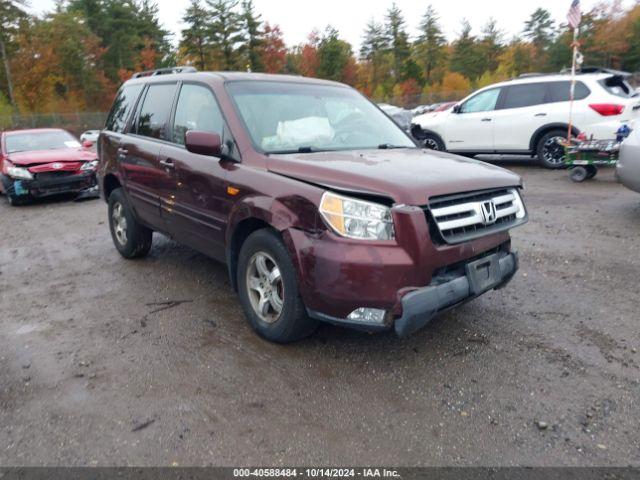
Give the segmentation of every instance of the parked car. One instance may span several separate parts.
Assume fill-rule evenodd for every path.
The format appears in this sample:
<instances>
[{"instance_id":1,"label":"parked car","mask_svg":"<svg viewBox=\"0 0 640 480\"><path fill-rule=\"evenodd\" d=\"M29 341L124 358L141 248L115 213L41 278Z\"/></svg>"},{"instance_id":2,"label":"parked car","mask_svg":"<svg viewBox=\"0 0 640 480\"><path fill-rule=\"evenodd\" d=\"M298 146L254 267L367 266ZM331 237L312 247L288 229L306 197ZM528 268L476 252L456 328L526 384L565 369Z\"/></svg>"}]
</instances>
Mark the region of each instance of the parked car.
<instances>
[{"instance_id":1,"label":"parked car","mask_svg":"<svg viewBox=\"0 0 640 480\"><path fill-rule=\"evenodd\" d=\"M89 130L84 132L83 132L80 137L80 141L84 144L86 143L84 142L92 142L90 143L95 144L97 143L100 132L100 130Z\"/></svg>"},{"instance_id":2,"label":"parked car","mask_svg":"<svg viewBox=\"0 0 640 480\"><path fill-rule=\"evenodd\" d=\"M0 189L6 196L11 206L26 203L29 199L64 193L79 193L97 186L95 174L97 163L96 153L83 148L76 138L68 132L60 129L29 129L0 132Z\"/></svg>"},{"instance_id":3,"label":"parked car","mask_svg":"<svg viewBox=\"0 0 640 480\"><path fill-rule=\"evenodd\" d=\"M262 336L275 342L289 342L311 334L320 320L370 331L393 329L402 337L422 327L440 312L507 284L518 268L517 252L512 251L509 230L526 222L527 214L520 193L522 179L514 173L484 163L418 148L408 135L356 90L335 82L300 77L245 73L175 72L167 68L129 80L120 89L98 144L100 189L108 205L109 226L115 247L125 258L143 257L150 251L153 231L161 232L228 265L231 287L236 290L249 323Z\"/></svg>"},{"instance_id":4,"label":"parked car","mask_svg":"<svg viewBox=\"0 0 640 480\"><path fill-rule=\"evenodd\" d=\"M619 158L616 168L617 177L627 188L640 193L640 130L636 128L630 134L622 143L620 147Z\"/></svg>"},{"instance_id":5,"label":"parked car","mask_svg":"<svg viewBox=\"0 0 640 480\"><path fill-rule=\"evenodd\" d=\"M564 150L557 140L568 136L570 79L566 74L529 76L489 86L470 95L452 109L438 115L424 114L413 119L412 134L428 148L472 156L479 154L523 154L537 156L541 165L548 168L561 168L564 163ZM621 72L596 72L580 74L576 83L573 116L573 135L581 131L598 139L615 138L615 133L620 126L636 117L640 107L640 98L630 86Z\"/></svg>"},{"instance_id":6,"label":"parked car","mask_svg":"<svg viewBox=\"0 0 640 480\"><path fill-rule=\"evenodd\" d=\"M403 108L388 104L381 103L377 105L402 128L406 132L410 132L412 123L413 113L412 111Z\"/></svg>"},{"instance_id":7,"label":"parked car","mask_svg":"<svg viewBox=\"0 0 640 480\"><path fill-rule=\"evenodd\" d=\"M433 105L420 105L412 109L412 113L414 116L423 114L428 112L432 110Z\"/></svg>"},{"instance_id":8,"label":"parked car","mask_svg":"<svg viewBox=\"0 0 640 480\"><path fill-rule=\"evenodd\" d=\"M435 105L432 111L435 112L441 112L446 111L454 107L459 102L443 102Z\"/></svg>"}]
</instances>

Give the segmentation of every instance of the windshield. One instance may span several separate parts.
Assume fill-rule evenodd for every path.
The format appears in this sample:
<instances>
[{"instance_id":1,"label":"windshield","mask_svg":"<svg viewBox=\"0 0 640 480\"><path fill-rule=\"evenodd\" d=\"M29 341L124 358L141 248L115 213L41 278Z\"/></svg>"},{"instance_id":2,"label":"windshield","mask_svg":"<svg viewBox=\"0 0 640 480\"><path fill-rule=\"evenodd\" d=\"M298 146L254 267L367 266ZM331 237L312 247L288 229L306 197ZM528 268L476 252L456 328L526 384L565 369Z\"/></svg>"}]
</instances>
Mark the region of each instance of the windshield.
<instances>
[{"instance_id":1,"label":"windshield","mask_svg":"<svg viewBox=\"0 0 640 480\"><path fill-rule=\"evenodd\" d=\"M8 154L16 152L27 151L35 151L55 149L73 148L77 148L81 147L80 143L70 134L64 131L47 131L45 132L15 133L6 136L6 148Z\"/></svg>"},{"instance_id":2,"label":"windshield","mask_svg":"<svg viewBox=\"0 0 640 480\"><path fill-rule=\"evenodd\" d=\"M383 148L416 148L414 144L393 121L353 89L343 87L279 82L233 82L228 85L228 89L255 145L267 153L280 153Z\"/></svg>"}]
</instances>

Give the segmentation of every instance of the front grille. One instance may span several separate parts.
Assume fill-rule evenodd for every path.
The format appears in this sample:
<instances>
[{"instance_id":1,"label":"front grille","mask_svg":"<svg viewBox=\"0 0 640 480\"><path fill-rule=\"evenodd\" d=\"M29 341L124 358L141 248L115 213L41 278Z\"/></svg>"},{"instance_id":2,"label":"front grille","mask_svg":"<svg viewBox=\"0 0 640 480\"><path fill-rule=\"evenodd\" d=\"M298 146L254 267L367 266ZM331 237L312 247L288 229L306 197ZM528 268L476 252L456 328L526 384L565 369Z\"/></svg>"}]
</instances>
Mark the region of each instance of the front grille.
<instances>
[{"instance_id":1,"label":"front grille","mask_svg":"<svg viewBox=\"0 0 640 480\"><path fill-rule=\"evenodd\" d=\"M39 181L47 181L59 179L76 174L70 171L56 171L54 172L44 172L35 174L35 179Z\"/></svg>"},{"instance_id":2,"label":"front grille","mask_svg":"<svg viewBox=\"0 0 640 480\"><path fill-rule=\"evenodd\" d=\"M437 228L437 232L444 242L452 244L466 241L486 235L509 229L526 221L526 213L524 205L518 192L515 188L505 188L437 197L432 198L427 208L427 220Z\"/></svg>"}]
</instances>

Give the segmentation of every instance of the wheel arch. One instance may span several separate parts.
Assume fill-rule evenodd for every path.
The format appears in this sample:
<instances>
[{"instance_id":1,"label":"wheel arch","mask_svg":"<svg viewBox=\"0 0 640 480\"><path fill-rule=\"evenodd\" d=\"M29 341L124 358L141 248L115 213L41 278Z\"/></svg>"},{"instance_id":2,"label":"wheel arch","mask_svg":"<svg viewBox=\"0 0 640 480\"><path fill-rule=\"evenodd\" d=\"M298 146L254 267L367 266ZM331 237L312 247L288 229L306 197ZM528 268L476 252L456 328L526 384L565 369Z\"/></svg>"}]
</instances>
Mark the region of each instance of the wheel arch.
<instances>
[{"instance_id":1,"label":"wheel arch","mask_svg":"<svg viewBox=\"0 0 640 480\"><path fill-rule=\"evenodd\" d=\"M553 130L563 130L568 133L569 124L560 122L554 122L556 123L547 124L537 129L532 136L530 140L529 149L534 155L537 150L537 146L540 139L547 133ZM571 131L572 135L576 136L580 134L580 130L574 125Z\"/></svg>"},{"instance_id":2,"label":"wheel arch","mask_svg":"<svg viewBox=\"0 0 640 480\"><path fill-rule=\"evenodd\" d=\"M251 196L235 206L229 217L226 235L226 260L230 281L233 289L237 292L237 269L239 254L243 244L250 235L256 231L263 229L269 229L279 235L290 255L300 280L300 266L299 259L291 238L289 229L314 230L317 224L315 215L310 218L306 215L297 213L284 203L274 198ZM310 210L299 207L298 212L307 212Z\"/></svg>"},{"instance_id":3,"label":"wheel arch","mask_svg":"<svg viewBox=\"0 0 640 480\"><path fill-rule=\"evenodd\" d=\"M103 197L106 202L108 202L109 197L112 192L117 188L123 187L118 177L112 173L108 173L104 178L102 182L102 187Z\"/></svg>"},{"instance_id":4,"label":"wheel arch","mask_svg":"<svg viewBox=\"0 0 640 480\"><path fill-rule=\"evenodd\" d=\"M446 143L441 135L433 130L423 127L418 124L413 124L411 128L411 133L413 137L417 140L424 140L427 134L435 137L443 144L446 150Z\"/></svg>"}]
</instances>

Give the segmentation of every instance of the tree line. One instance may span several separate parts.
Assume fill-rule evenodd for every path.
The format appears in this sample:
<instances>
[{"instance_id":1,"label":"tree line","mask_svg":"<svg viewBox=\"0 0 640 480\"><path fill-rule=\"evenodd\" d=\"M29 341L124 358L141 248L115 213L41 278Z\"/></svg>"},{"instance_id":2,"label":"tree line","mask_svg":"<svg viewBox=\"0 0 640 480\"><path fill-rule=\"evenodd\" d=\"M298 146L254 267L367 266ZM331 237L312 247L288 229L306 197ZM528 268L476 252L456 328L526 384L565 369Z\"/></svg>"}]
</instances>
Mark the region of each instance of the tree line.
<instances>
[{"instance_id":1,"label":"tree line","mask_svg":"<svg viewBox=\"0 0 640 480\"><path fill-rule=\"evenodd\" d=\"M38 16L28 13L26 0L0 0L0 116L12 112L29 113L102 111L108 108L118 86L137 71L188 63L202 70L233 70L293 74L337 80L352 85L377 100L404 102L422 95L428 98L444 98L460 96L473 89L529 72L554 72L570 66L572 33L563 21L558 21L545 9L537 8L523 25L519 34L509 39L494 19L479 27L462 18L455 38L447 40L437 9L427 4L421 18L408 20L394 2L383 17L369 19L363 32L360 48L356 51L332 26L310 32L306 41L299 45L286 46L281 27L261 17L251 0L190 0L182 16L183 28L176 39L160 24L157 5L150 0L72 0L57 2L53 11ZM580 33L581 48L587 64L633 71L640 70L640 5L625 8L616 0L584 13ZM409 23L416 25L418 35L409 35Z\"/></svg>"}]
</instances>

